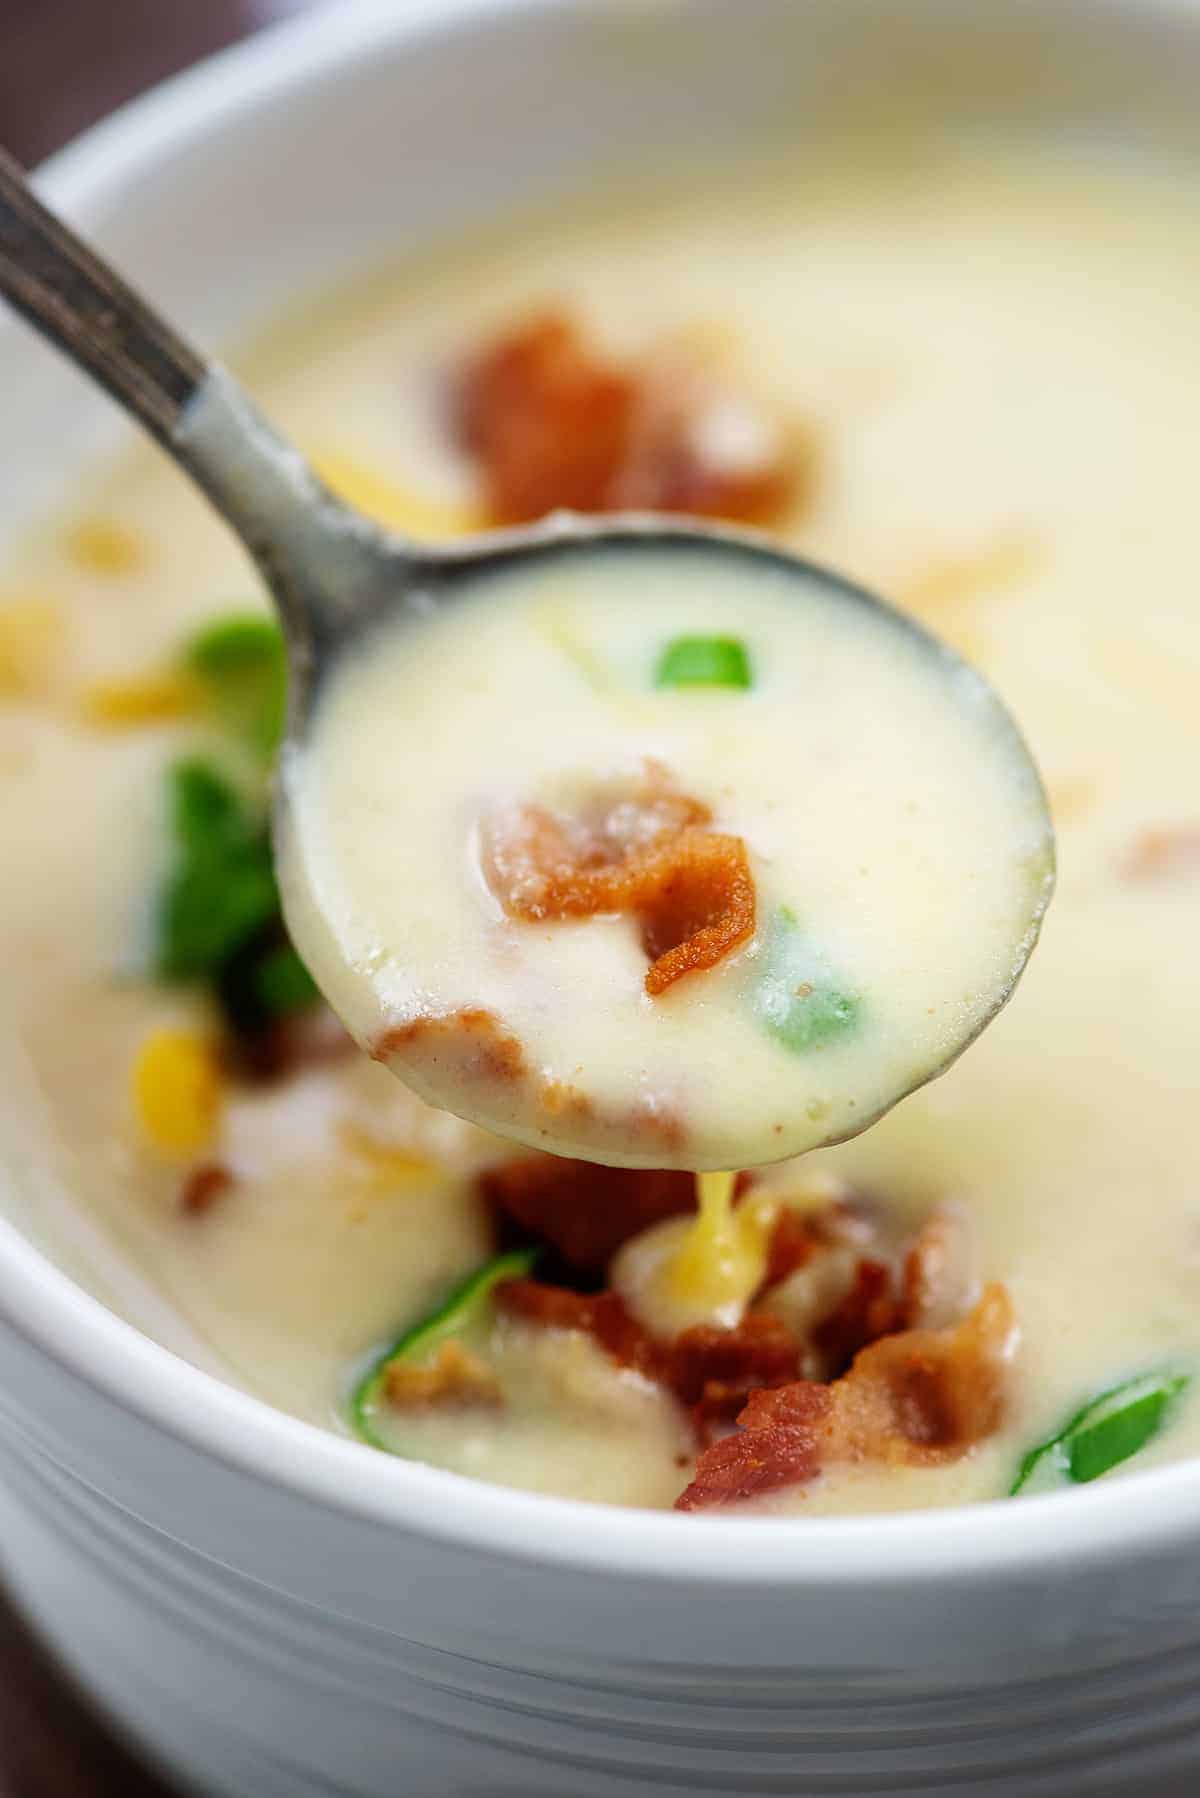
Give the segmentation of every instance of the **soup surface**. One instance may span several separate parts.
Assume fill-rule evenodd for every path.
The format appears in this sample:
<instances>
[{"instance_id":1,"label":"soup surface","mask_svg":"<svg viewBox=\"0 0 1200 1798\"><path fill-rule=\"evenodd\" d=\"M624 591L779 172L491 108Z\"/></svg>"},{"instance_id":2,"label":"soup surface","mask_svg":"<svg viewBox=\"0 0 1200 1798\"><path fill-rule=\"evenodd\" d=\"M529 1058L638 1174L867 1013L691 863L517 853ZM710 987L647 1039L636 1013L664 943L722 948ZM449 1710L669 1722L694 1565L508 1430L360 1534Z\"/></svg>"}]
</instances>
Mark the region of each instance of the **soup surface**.
<instances>
[{"instance_id":1,"label":"soup surface","mask_svg":"<svg viewBox=\"0 0 1200 1798\"><path fill-rule=\"evenodd\" d=\"M284 768L289 821L282 870L289 926L311 970L357 1039L431 1100L541 1148L635 1165L724 1168L768 1162L852 1135L952 1058L1004 998L1029 950L1052 880L1050 832L1040 786L1013 728L982 681L893 614L759 560L682 547L610 550L483 578L425 618L389 621L333 673L309 735Z\"/></svg>"},{"instance_id":2,"label":"soup surface","mask_svg":"<svg viewBox=\"0 0 1200 1798\"><path fill-rule=\"evenodd\" d=\"M266 766L278 725L279 669L247 564L172 471L141 450L8 556L0 575L0 819L5 865L0 951L11 1032L45 1104L20 1103L13 1130L57 1138L61 1192L189 1328L188 1352L296 1414L484 1479L627 1504L756 1504L799 1513L903 1508L1003 1496L1039 1444L1026 1484L1061 1484L1187 1455L1200 1443L1200 1217L1189 1101L1200 1044L1198 729L1200 625L1187 597L1200 370L1200 226L1191 171L1079 159L1061 145L910 143L768 170L514 229L282 328L247 367L264 402L357 503L400 527L435 535L563 504L656 503L757 521L911 611L983 668L1017 718L1046 777L1059 841L1059 890L1041 945L1009 1008L952 1069L854 1141L764 1170L697 1224L689 1176L536 1158L423 1105L333 1028L284 934L265 846ZM704 1160L721 1156L726 1102L759 1103L754 1060L770 1043L731 1019ZM522 728L497 787L550 780L539 733ZM503 604L486 628L509 681L532 638L503 633ZM646 970L627 930L604 930L614 974ZM670 400L632 431L629 407L666 369ZM545 704L595 704L547 658ZM827 952L866 981L858 944L825 935ZM737 694L694 694L722 732ZM118 1302L161 1334L181 1337L130 1292ZM862 933L862 956L883 954L892 914ZM622 655L644 654L640 622L622 613ZM556 958L594 927L553 924ZM781 845L769 902L792 905ZM784 770L773 767L763 793L794 803ZM416 815L435 834L442 814L431 790ZM431 681L412 714L442 720ZM449 954L460 916L436 920Z\"/></svg>"}]
</instances>

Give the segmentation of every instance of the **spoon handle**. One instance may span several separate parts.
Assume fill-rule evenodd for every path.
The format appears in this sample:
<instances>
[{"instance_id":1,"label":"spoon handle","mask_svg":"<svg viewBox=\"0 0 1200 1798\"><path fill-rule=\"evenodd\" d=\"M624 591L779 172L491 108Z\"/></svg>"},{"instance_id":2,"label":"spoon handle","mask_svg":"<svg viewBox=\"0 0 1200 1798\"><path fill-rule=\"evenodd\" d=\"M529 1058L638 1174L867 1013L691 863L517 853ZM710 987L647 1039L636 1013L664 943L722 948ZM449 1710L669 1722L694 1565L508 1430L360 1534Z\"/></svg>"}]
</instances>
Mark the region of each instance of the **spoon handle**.
<instances>
[{"instance_id":1,"label":"spoon handle","mask_svg":"<svg viewBox=\"0 0 1200 1798\"><path fill-rule=\"evenodd\" d=\"M207 373L205 361L160 318L36 198L17 162L0 148L0 291L29 322L66 352L139 419L161 442L168 443L186 405Z\"/></svg>"},{"instance_id":2,"label":"spoon handle","mask_svg":"<svg viewBox=\"0 0 1200 1798\"><path fill-rule=\"evenodd\" d=\"M0 148L0 295L138 419L199 486L238 535L263 572L286 629L298 689L327 646L342 634L383 588L406 579L412 566L408 544L383 533L335 499L295 448L281 440L226 369L201 357L34 195L18 163Z\"/></svg>"}]
</instances>

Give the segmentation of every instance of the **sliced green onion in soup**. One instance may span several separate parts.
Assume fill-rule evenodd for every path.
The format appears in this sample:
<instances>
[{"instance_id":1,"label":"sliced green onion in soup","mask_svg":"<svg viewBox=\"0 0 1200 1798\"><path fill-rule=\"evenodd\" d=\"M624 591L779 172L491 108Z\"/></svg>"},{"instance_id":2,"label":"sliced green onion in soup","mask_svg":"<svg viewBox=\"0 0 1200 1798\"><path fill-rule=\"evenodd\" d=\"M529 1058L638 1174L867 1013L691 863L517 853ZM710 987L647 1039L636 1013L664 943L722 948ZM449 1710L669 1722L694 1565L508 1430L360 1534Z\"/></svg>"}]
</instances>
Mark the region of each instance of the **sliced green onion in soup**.
<instances>
[{"instance_id":1,"label":"sliced green onion in soup","mask_svg":"<svg viewBox=\"0 0 1200 1798\"><path fill-rule=\"evenodd\" d=\"M263 953L252 972L251 980L255 997L262 1012L271 1017L283 1017L306 1008L319 998L319 991L307 968L291 944L286 941Z\"/></svg>"},{"instance_id":2,"label":"sliced green onion in soup","mask_svg":"<svg viewBox=\"0 0 1200 1798\"><path fill-rule=\"evenodd\" d=\"M245 814L238 791L219 769L201 757L188 757L175 762L168 771L170 822L178 844L185 853L204 853L217 840L225 841L245 834Z\"/></svg>"},{"instance_id":3,"label":"sliced green onion in soup","mask_svg":"<svg viewBox=\"0 0 1200 1798\"><path fill-rule=\"evenodd\" d=\"M283 735L287 687L286 653L280 628L272 619L252 614L234 614L203 627L184 648L184 665L199 678L219 719L265 759L273 757Z\"/></svg>"},{"instance_id":4,"label":"sliced green onion in soup","mask_svg":"<svg viewBox=\"0 0 1200 1798\"><path fill-rule=\"evenodd\" d=\"M177 861L161 898L158 925L158 962L160 974L170 979L212 975L228 957L278 915L279 903L267 834L218 767L195 756L176 763L168 772L170 815L177 848Z\"/></svg>"},{"instance_id":5,"label":"sliced green onion in soup","mask_svg":"<svg viewBox=\"0 0 1200 1798\"><path fill-rule=\"evenodd\" d=\"M175 863L159 899L157 971L166 980L209 980L230 1025L241 1034L251 1033L314 1004L319 996L315 982L284 932L267 828L259 806L248 804L217 767L200 756L179 760L168 771L170 817L176 846Z\"/></svg>"},{"instance_id":6,"label":"sliced green onion in soup","mask_svg":"<svg viewBox=\"0 0 1200 1798\"><path fill-rule=\"evenodd\" d=\"M1009 1495L1040 1493L1068 1484L1089 1483L1132 1457L1157 1435L1168 1420L1175 1401L1190 1384L1192 1375L1171 1371L1140 1375L1100 1395L1077 1412L1059 1433L1028 1452L1021 1463Z\"/></svg>"},{"instance_id":7,"label":"sliced green onion in soup","mask_svg":"<svg viewBox=\"0 0 1200 1798\"><path fill-rule=\"evenodd\" d=\"M769 1032L794 1053L804 1053L821 1048L854 1030L860 1021L861 1001L846 982L835 977L827 962L801 928L795 913L789 907L780 907L769 929L764 969L755 989L756 1012Z\"/></svg>"},{"instance_id":8,"label":"sliced green onion in soup","mask_svg":"<svg viewBox=\"0 0 1200 1798\"><path fill-rule=\"evenodd\" d=\"M486 1262L458 1285L435 1311L405 1331L374 1361L355 1389L350 1402L351 1420L358 1435L369 1445L387 1451L388 1446L375 1429L375 1420L383 1403L389 1370L400 1364L416 1365L428 1359L442 1344L477 1325L485 1315L493 1291L499 1284L529 1275L537 1259L538 1249L523 1249L503 1254Z\"/></svg>"},{"instance_id":9,"label":"sliced green onion in soup","mask_svg":"<svg viewBox=\"0 0 1200 1798\"><path fill-rule=\"evenodd\" d=\"M656 668L655 683L658 688L701 686L748 689L754 684L747 649L740 639L726 636L694 636L676 637L663 650Z\"/></svg>"}]
</instances>

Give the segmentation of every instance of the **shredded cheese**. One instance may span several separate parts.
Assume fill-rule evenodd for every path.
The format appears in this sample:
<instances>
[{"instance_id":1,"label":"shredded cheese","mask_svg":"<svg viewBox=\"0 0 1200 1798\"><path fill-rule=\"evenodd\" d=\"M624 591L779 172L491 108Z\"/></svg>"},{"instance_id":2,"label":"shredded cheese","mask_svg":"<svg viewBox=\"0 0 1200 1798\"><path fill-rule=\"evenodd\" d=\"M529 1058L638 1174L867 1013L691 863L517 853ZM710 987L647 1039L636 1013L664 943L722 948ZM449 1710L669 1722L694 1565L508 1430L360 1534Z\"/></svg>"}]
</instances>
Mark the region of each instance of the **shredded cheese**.
<instances>
[{"instance_id":1,"label":"shredded cheese","mask_svg":"<svg viewBox=\"0 0 1200 1798\"><path fill-rule=\"evenodd\" d=\"M314 457L314 466L321 479L346 503L387 528L419 538L457 537L482 528L485 522L481 509L413 492L395 484L385 476L354 459L335 451Z\"/></svg>"},{"instance_id":2,"label":"shredded cheese","mask_svg":"<svg viewBox=\"0 0 1200 1798\"><path fill-rule=\"evenodd\" d=\"M136 1059L132 1075L133 1098L138 1121L148 1141L164 1155L187 1160L211 1147L219 1122L222 1099L222 1078L215 1044L197 1032L165 1028L154 1031L146 1038Z\"/></svg>"},{"instance_id":3,"label":"shredded cheese","mask_svg":"<svg viewBox=\"0 0 1200 1798\"><path fill-rule=\"evenodd\" d=\"M203 695L196 681L187 674L167 669L135 676L100 680L92 683L83 690L80 700L80 713L85 722L94 727L110 730L137 728L194 716L202 709Z\"/></svg>"},{"instance_id":4,"label":"shredded cheese","mask_svg":"<svg viewBox=\"0 0 1200 1798\"><path fill-rule=\"evenodd\" d=\"M118 577L138 572L146 563L149 557L145 540L136 532L114 520L96 516L85 516L76 520L66 534L65 548L68 555L79 567L87 572L108 577Z\"/></svg>"},{"instance_id":5,"label":"shredded cheese","mask_svg":"<svg viewBox=\"0 0 1200 1798\"><path fill-rule=\"evenodd\" d=\"M406 1185L426 1183L440 1172L439 1164L432 1158L410 1147L381 1139L351 1120L344 1120L338 1127L338 1137L343 1147L350 1153L369 1188L374 1191L389 1192Z\"/></svg>"},{"instance_id":6,"label":"shredded cheese","mask_svg":"<svg viewBox=\"0 0 1200 1798\"><path fill-rule=\"evenodd\" d=\"M0 697L22 698L44 693L51 684L54 671L62 655L65 638L65 627L61 612L50 601L33 598L9 601L0 606Z\"/></svg>"}]
</instances>

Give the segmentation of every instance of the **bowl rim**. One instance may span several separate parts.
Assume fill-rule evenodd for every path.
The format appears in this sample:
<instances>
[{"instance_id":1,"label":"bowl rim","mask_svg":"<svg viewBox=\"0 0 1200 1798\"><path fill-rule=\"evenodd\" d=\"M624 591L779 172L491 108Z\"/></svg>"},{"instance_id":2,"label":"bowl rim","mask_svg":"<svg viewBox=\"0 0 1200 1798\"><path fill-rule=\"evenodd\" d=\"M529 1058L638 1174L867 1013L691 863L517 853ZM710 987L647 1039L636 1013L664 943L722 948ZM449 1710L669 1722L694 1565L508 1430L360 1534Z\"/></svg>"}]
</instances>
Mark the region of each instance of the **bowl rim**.
<instances>
[{"instance_id":1,"label":"bowl rim","mask_svg":"<svg viewBox=\"0 0 1200 1798\"><path fill-rule=\"evenodd\" d=\"M505 1488L381 1454L274 1408L162 1347L88 1294L5 1219L0 1219L0 1320L120 1408L205 1456L339 1514L522 1562L711 1585L879 1588L931 1577L1062 1576L1068 1569L1165 1552L1194 1540L1200 1518L1200 1461L1145 1472L1071 1493L918 1512L810 1518L691 1516L603 1505ZM37 184L67 215L87 223L147 161L167 150L177 154L253 109L302 96L313 76L344 78L383 47L456 36L505 17L576 10L577 0L342 0L268 27L151 90L101 121L37 170ZM1197 13L1196 0L1138 0L1138 12Z\"/></svg>"}]
</instances>

